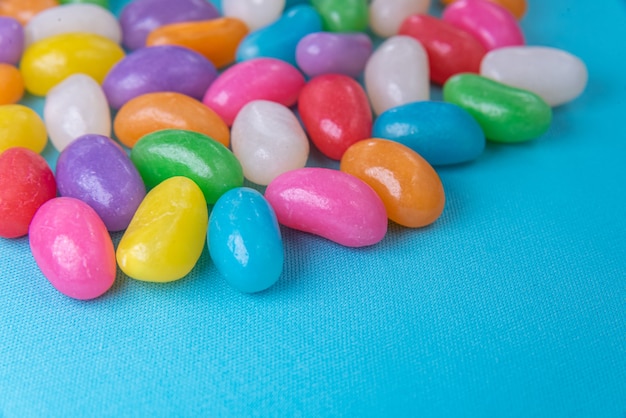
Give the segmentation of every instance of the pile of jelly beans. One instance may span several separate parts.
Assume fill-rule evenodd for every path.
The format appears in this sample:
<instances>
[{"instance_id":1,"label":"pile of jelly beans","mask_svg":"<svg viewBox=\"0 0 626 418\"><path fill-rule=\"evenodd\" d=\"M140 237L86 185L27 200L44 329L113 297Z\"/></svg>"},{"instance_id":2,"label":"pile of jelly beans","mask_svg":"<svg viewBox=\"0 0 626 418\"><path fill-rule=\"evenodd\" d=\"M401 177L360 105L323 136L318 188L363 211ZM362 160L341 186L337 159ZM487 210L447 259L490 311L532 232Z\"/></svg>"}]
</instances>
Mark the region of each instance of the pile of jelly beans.
<instances>
[{"instance_id":1,"label":"pile of jelly beans","mask_svg":"<svg viewBox=\"0 0 626 418\"><path fill-rule=\"evenodd\" d=\"M582 61L564 50L526 45L518 22L527 8L524 0L446 0L442 18L428 16L429 0L221 0L220 9L206 0L137 0L127 4L117 20L103 0L2 0L0 6L0 237L13 238L28 235L32 254L41 271L57 290L75 299L93 299L112 287L118 267L131 278L163 283L181 279L193 269L207 243L211 259L225 279L241 292L257 292L272 286L282 274L284 253L279 224L323 237L346 247L372 246L384 238L389 220L411 229L432 224L444 211L444 188L433 166L464 163L480 156L487 140L505 143L527 141L542 135L551 124L551 108L575 99L585 88L588 73ZM338 169L307 167L311 144L330 160L339 161ZM19 103L25 91L46 98L42 116ZM41 155L49 139L59 153L54 174ZM443 101L429 101L431 83L443 86ZM110 236L112 231L124 231L116 249ZM243 187L245 178L259 187Z\"/></svg>"}]
</instances>

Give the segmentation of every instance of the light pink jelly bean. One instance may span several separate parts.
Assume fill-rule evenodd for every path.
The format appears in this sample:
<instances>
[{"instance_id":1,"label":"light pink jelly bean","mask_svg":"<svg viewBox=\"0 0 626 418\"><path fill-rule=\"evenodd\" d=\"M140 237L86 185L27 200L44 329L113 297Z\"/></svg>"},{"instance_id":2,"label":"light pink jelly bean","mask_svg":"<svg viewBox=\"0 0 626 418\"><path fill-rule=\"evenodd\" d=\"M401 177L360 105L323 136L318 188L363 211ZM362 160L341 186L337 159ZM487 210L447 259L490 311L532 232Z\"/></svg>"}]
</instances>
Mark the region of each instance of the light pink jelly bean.
<instances>
[{"instance_id":1,"label":"light pink jelly bean","mask_svg":"<svg viewBox=\"0 0 626 418\"><path fill-rule=\"evenodd\" d=\"M203 103L220 115L227 124L231 126L238 112L248 103L254 100L266 100L276 102L288 107L296 104L300 91L305 83L305 79L296 67L281 60L270 58L256 58L239 63L224 71L212 84L208 89L203 99Z\"/></svg>"},{"instance_id":2,"label":"light pink jelly bean","mask_svg":"<svg viewBox=\"0 0 626 418\"><path fill-rule=\"evenodd\" d=\"M323 168L303 168L287 172L275 178L268 186L265 193L266 198L275 210L279 223L288 227L318 235L345 246L358 247L372 245L382 240L387 230L387 214L382 200L371 187L361 180L344 172Z\"/></svg>"},{"instance_id":3,"label":"light pink jelly bean","mask_svg":"<svg viewBox=\"0 0 626 418\"><path fill-rule=\"evenodd\" d=\"M57 290L72 298L86 300L95 298L105 293L113 284L116 273L116 267L114 247L110 236L103 222L92 208L80 200L68 197L59 197L48 201L37 211L30 225L29 236L30 246L35 260L44 275Z\"/></svg>"},{"instance_id":4,"label":"light pink jelly bean","mask_svg":"<svg viewBox=\"0 0 626 418\"><path fill-rule=\"evenodd\" d=\"M519 25L514 15L503 7L488 0L458 0L446 8L442 19L468 32L477 38L484 47L488 50L509 46L524 45L524 37Z\"/></svg>"}]
</instances>

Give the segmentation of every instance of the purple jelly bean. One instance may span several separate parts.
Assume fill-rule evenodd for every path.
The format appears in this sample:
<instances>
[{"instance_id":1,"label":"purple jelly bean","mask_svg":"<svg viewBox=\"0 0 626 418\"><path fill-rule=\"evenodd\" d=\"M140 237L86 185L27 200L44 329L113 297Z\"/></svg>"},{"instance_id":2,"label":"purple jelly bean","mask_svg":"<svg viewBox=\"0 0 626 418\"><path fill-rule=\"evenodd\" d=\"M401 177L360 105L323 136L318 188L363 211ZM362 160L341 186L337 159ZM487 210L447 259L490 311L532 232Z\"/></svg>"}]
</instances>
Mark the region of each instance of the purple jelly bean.
<instances>
[{"instance_id":1,"label":"purple jelly bean","mask_svg":"<svg viewBox=\"0 0 626 418\"><path fill-rule=\"evenodd\" d=\"M123 45L132 50L145 46L147 36L153 30L161 26L172 23L207 20L219 17L219 12L215 6L205 0L137 0L128 4L121 12L120 21L123 33Z\"/></svg>"},{"instance_id":2,"label":"purple jelly bean","mask_svg":"<svg viewBox=\"0 0 626 418\"><path fill-rule=\"evenodd\" d=\"M365 65L373 50L372 42L367 35L360 33L339 33L318 32L308 35L301 39L296 48L296 61L301 70L310 77L323 74L332 73L342 74L352 77L358 77L364 69Z\"/></svg>"},{"instance_id":3,"label":"purple jelly bean","mask_svg":"<svg viewBox=\"0 0 626 418\"><path fill-rule=\"evenodd\" d=\"M109 231L117 231L126 229L139 205L145 196L146 191L142 178L126 153L116 142L105 136L94 134L87 134L78 138L68 145L59 155L56 167L56 176L58 189L61 196L74 197L86 203L93 208L100 217Z\"/></svg>"},{"instance_id":4,"label":"purple jelly bean","mask_svg":"<svg viewBox=\"0 0 626 418\"><path fill-rule=\"evenodd\" d=\"M0 63L17 64L19 61L23 52L24 46L24 31L22 25L15 19L8 17L0 16Z\"/></svg>"},{"instance_id":5,"label":"purple jelly bean","mask_svg":"<svg viewBox=\"0 0 626 418\"><path fill-rule=\"evenodd\" d=\"M134 97L153 92L177 92L201 100L210 85L218 75L215 66L203 56L189 49L176 46L154 46L139 49L128 55L114 66L107 75L102 85L108 101L112 107L118 109Z\"/></svg>"}]
</instances>

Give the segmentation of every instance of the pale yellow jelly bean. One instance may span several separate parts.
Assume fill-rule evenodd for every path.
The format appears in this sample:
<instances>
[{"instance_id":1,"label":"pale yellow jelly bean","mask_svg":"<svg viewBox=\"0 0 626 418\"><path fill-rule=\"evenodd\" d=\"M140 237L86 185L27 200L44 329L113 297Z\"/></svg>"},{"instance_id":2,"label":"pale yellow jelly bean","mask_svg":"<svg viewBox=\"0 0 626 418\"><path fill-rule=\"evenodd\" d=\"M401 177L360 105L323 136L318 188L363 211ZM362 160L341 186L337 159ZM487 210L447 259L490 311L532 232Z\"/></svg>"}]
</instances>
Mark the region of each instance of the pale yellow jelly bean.
<instances>
[{"instance_id":1,"label":"pale yellow jelly bean","mask_svg":"<svg viewBox=\"0 0 626 418\"><path fill-rule=\"evenodd\" d=\"M201 254L205 244L208 221L208 213L206 201L200 188L190 179L178 176L167 179L158 185L148 193L137 210L121 240L117 249L116 256L119 267L128 276L135 279L154 282L167 282L180 279L187 275L195 265Z\"/></svg>"},{"instance_id":2,"label":"pale yellow jelly bean","mask_svg":"<svg viewBox=\"0 0 626 418\"><path fill-rule=\"evenodd\" d=\"M47 134L44 122L36 112L25 106L17 104L0 106L0 153L11 147L22 147L27 148L39 153L44 150L47 140Z\"/></svg>"},{"instance_id":3,"label":"pale yellow jelly bean","mask_svg":"<svg viewBox=\"0 0 626 418\"><path fill-rule=\"evenodd\" d=\"M21 63L21 69L26 89L33 94L42 96L47 94L50 89L70 75L81 73L87 74L101 84L109 70L124 57L124 52L118 44L102 36L84 33L72 33L53 36L34 43L25 50Z\"/></svg>"}]
</instances>

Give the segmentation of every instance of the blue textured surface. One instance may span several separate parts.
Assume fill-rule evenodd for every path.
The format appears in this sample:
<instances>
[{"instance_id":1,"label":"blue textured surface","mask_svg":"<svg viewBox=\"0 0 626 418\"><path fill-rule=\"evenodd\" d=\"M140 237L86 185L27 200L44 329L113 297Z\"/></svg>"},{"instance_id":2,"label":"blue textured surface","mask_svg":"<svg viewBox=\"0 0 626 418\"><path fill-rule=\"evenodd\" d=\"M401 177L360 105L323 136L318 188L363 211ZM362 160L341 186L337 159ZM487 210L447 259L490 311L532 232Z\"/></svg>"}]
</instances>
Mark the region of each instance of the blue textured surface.
<instances>
[{"instance_id":1,"label":"blue textured surface","mask_svg":"<svg viewBox=\"0 0 626 418\"><path fill-rule=\"evenodd\" d=\"M0 413L1 417L62 416L467 416L623 417L626 413L626 180L625 77L626 2L619 0L593 1L531 0L523 25L530 43L564 48L586 60L591 81L583 97L555 111L551 131L534 142L516 145L489 145L484 155L473 163L439 170L449 199L442 217L431 227L417 231L392 226L382 244L366 249L343 248L316 237L284 229L286 260L284 275L272 289L255 295L238 294L220 278L206 251L189 278L162 286L119 277L111 292L92 302L73 301L56 292L39 273L29 252L27 239L0 240ZM48 147L45 155L53 163L55 153Z\"/></svg>"}]
</instances>

